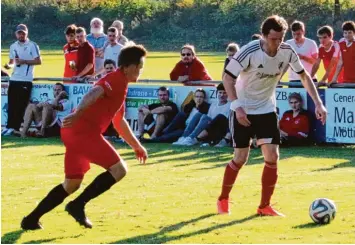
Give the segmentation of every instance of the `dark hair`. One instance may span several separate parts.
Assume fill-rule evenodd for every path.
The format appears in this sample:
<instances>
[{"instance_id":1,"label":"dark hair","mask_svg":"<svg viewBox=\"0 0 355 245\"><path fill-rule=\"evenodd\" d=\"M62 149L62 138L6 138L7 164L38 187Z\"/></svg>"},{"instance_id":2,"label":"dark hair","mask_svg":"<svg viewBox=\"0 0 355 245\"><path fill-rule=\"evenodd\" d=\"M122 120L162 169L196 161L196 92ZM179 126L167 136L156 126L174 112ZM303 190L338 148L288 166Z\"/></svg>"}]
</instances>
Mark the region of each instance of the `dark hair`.
<instances>
[{"instance_id":1,"label":"dark hair","mask_svg":"<svg viewBox=\"0 0 355 245\"><path fill-rule=\"evenodd\" d=\"M333 35L333 28L328 25L324 26L322 26L322 27L318 29L317 34L319 35L323 35L325 34L329 36L330 37L334 36Z\"/></svg>"},{"instance_id":2,"label":"dark hair","mask_svg":"<svg viewBox=\"0 0 355 245\"><path fill-rule=\"evenodd\" d=\"M270 33L270 30L273 30L277 32L287 31L288 27L288 25L285 19L284 18L277 15L274 15L269 17L265 20L264 20L261 26L261 33L266 36Z\"/></svg>"},{"instance_id":3,"label":"dark hair","mask_svg":"<svg viewBox=\"0 0 355 245\"><path fill-rule=\"evenodd\" d=\"M342 30L345 31L351 31L355 32L355 22L353 21L347 21L343 23L342 26Z\"/></svg>"},{"instance_id":4,"label":"dark hair","mask_svg":"<svg viewBox=\"0 0 355 245\"><path fill-rule=\"evenodd\" d=\"M130 45L123 47L118 58L117 66L120 67L127 67L130 65L139 65L141 61L141 58L146 56L147 54L147 50L141 45L137 45L133 44L135 45Z\"/></svg>"},{"instance_id":5,"label":"dark hair","mask_svg":"<svg viewBox=\"0 0 355 245\"><path fill-rule=\"evenodd\" d=\"M205 99L206 97L206 93L204 89L200 88L199 88L195 90L194 94L195 96L197 92L199 92L203 93Z\"/></svg>"},{"instance_id":6,"label":"dark hair","mask_svg":"<svg viewBox=\"0 0 355 245\"><path fill-rule=\"evenodd\" d=\"M72 25L68 25L65 30L65 32L64 30L65 35L75 34L77 29L77 26L74 24L70 24Z\"/></svg>"},{"instance_id":7,"label":"dark hair","mask_svg":"<svg viewBox=\"0 0 355 245\"><path fill-rule=\"evenodd\" d=\"M295 32L301 30L305 31L305 26L303 22L296 20L291 24L291 28L292 32Z\"/></svg>"},{"instance_id":8,"label":"dark hair","mask_svg":"<svg viewBox=\"0 0 355 245\"><path fill-rule=\"evenodd\" d=\"M223 83L219 83L221 84L218 84L217 89L217 91L223 90L224 92L225 90Z\"/></svg>"},{"instance_id":9,"label":"dark hair","mask_svg":"<svg viewBox=\"0 0 355 245\"><path fill-rule=\"evenodd\" d=\"M65 91L65 88L63 84L61 83L55 83L56 86L61 86L62 90Z\"/></svg>"},{"instance_id":10,"label":"dark hair","mask_svg":"<svg viewBox=\"0 0 355 245\"><path fill-rule=\"evenodd\" d=\"M251 37L252 42L254 40L258 40L262 39L262 36L259 34L253 34Z\"/></svg>"},{"instance_id":11,"label":"dark hair","mask_svg":"<svg viewBox=\"0 0 355 245\"><path fill-rule=\"evenodd\" d=\"M226 52L237 52L239 51L239 47L238 44L234 43L229 43L226 49Z\"/></svg>"},{"instance_id":12,"label":"dark hair","mask_svg":"<svg viewBox=\"0 0 355 245\"><path fill-rule=\"evenodd\" d=\"M295 93L291 93L288 98L288 101L292 100L290 99L295 99L302 103L303 101L303 99L301 95L299 94L301 93L299 93L293 92Z\"/></svg>"},{"instance_id":13,"label":"dark hair","mask_svg":"<svg viewBox=\"0 0 355 245\"><path fill-rule=\"evenodd\" d=\"M107 32L111 32L118 33L118 31L116 27L109 27Z\"/></svg>"},{"instance_id":14,"label":"dark hair","mask_svg":"<svg viewBox=\"0 0 355 245\"><path fill-rule=\"evenodd\" d=\"M112 64L116 69L116 62L114 60L110 59L106 59L104 62L104 67L108 64Z\"/></svg>"},{"instance_id":15,"label":"dark hair","mask_svg":"<svg viewBox=\"0 0 355 245\"><path fill-rule=\"evenodd\" d=\"M170 97L170 93L169 89L164 86L161 87L159 87L158 90L159 91L165 92L166 91Z\"/></svg>"},{"instance_id":16,"label":"dark hair","mask_svg":"<svg viewBox=\"0 0 355 245\"><path fill-rule=\"evenodd\" d=\"M76 34L83 33L83 31L86 35L86 31L84 27L78 27L75 32Z\"/></svg>"},{"instance_id":17,"label":"dark hair","mask_svg":"<svg viewBox=\"0 0 355 245\"><path fill-rule=\"evenodd\" d=\"M181 49L180 52L181 54L183 49L188 49L192 52L193 56L196 56L195 47L194 46L189 44L185 44Z\"/></svg>"}]
</instances>

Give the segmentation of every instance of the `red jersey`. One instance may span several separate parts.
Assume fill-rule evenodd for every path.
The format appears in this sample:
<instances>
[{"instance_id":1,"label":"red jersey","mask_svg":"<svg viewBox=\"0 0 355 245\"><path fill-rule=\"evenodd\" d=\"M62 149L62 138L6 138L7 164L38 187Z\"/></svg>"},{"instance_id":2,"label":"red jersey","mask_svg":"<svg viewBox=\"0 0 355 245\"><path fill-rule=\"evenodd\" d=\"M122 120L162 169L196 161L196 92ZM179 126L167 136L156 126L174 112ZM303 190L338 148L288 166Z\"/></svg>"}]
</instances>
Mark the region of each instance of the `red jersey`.
<instances>
[{"instance_id":1,"label":"red jersey","mask_svg":"<svg viewBox=\"0 0 355 245\"><path fill-rule=\"evenodd\" d=\"M329 83L332 79L335 73L337 64L339 59L340 53L340 47L338 43L334 41L330 48L327 51L323 45L320 45L319 50L319 57L323 62L324 68L326 71L329 67L332 58L336 58L338 60L337 61L330 72L327 79ZM338 81L341 82L342 80L343 75L343 71L341 71L338 77Z\"/></svg>"},{"instance_id":2,"label":"red jersey","mask_svg":"<svg viewBox=\"0 0 355 245\"><path fill-rule=\"evenodd\" d=\"M83 75L90 75L94 74L95 70L94 71L95 63L95 51L93 47L90 43L86 41L86 42L81 45L79 45L78 54L77 70L77 74L78 74L85 69L84 68L90 63L93 64L93 68L87 73Z\"/></svg>"},{"instance_id":3,"label":"red jersey","mask_svg":"<svg viewBox=\"0 0 355 245\"><path fill-rule=\"evenodd\" d=\"M194 58L191 64L186 65L181 61L177 63L173 70L170 74L170 78L173 82L174 81L178 80L178 77L181 76L188 75L189 77L188 81L201 81L212 80L211 76L208 73L208 72L204 66L204 65L198 58Z\"/></svg>"},{"instance_id":4,"label":"red jersey","mask_svg":"<svg viewBox=\"0 0 355 245\"><path fill-rule=\"evenodd\" d=\"M64 76L62 77L66 78L70 78L77 75L76 71L70 68L70 62L72 61L77 65L78 46L78 42L76 40L73 46L71 46L67 43L68 44L64 45L63 50L65 59Z\"/></svg>"},{"instance_id":5,"label":"red jersey","mask_svg":"<svg viewBox=\"0 0 355 245\"><path fill-rule=\"evenodd\" d=\"M125 106L125 100L127 95L128 87L128 80L120 69L117 69L116 71L108 74L97 82L94 86L101 86L104 90L104 96L100 98L93 104L90 107L83 111L83 113L80 117L77 122L75 122L72 129L78 132L86 131L93 132L103 133L107 128L116 114L121 120L124 114ZM116 117L115 121L119 121Z\"/></svg>"},{"instance_id":6,"label":"red jersey","mask_svg":"<svg viewBox=\"0 0 355 245\"><path fill-rule=\"evenodd\" d=\"M302 111L295 117L293 117L293 112L294 111L290 110L284 113L279 123L280 127L280 129L288 134L288 136L291 136L301 138L305 138L299 134L299 132L309 135L309 124L310 126L309 116L306 111Z\"/></svg>"},{"instance_id":7,"label":"red jersey","mask_svg":"<svg viewBox=\"0 0 355 245\"><path fill-rule=\"evenodd\" d=\"M346 83L355 83L355 42L351 42L351 44L347 46L346 40L342 40L339 42L341 54L343 62L343 71L344 69L343 82Z\"/></svg>"}]
</instances>

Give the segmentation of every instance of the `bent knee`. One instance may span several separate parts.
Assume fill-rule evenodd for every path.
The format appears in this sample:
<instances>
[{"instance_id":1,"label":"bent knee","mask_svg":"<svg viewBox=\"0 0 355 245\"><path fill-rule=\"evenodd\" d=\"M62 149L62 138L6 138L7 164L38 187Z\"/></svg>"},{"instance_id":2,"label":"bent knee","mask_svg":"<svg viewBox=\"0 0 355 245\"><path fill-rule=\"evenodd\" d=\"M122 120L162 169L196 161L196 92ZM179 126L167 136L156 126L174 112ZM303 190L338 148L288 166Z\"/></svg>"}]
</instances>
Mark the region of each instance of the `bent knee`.
<instances>
[{"instance_id":1,"label":"bent knee","mask_svg":"<svg viewBox=\"0 0 355 245\"><path fill-rule=\"evenodd\" d=\"M108 171L117 179L116 177L120 176L121 177L125 177L128 172L128 168L126 162L125 162L122 160L117 163L109 168Z\"/></svg>"},{"instance_id":2,"label":"bent knee","mask_svg":"<svg viewBox=\"0 0 355 245\"><path fill-rule=\"evenodd\" d=\"M76 180L70 179L66 179L63 184L63 186L65 190L69 195L73 193L79 189L81 185L82 180L74 179Z\"/></svg>"}]
</instances>

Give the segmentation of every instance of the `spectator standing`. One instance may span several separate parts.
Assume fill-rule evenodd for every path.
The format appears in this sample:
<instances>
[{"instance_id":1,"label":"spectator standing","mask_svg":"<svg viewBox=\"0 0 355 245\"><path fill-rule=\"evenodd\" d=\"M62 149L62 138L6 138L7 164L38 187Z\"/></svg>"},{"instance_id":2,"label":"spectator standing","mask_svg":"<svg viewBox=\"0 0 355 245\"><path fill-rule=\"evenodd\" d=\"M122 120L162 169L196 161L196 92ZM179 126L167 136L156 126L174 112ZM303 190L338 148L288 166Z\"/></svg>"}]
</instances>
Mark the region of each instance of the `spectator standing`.
<instances>
[{"instance_id":1,"label":"spectator standing","mask_svg":"<svg viewBox=\"0 0 355 245\"><path fill-rule=\"evenodd\" d=\"M343 67L344 72L343 75L343 83L355 83L355 21L347 21L343 23L342 27L344 38L339 42L341 55L339 60L335 74L332 82L335 83L339 80L338 77Z\"/></svg>"},{"instance_id":2,"label":"spectator standing","mask_svg":"<svg viewBox=\"0 0 355 245\"><path fill-rule=\"evenodd\" d=\"M33 121L34 123L35 121L36 127L39 131L36 136L39 137L51 137L60 136L60 129L64 118L71 113L71 104L69 100L63 84L57 82L53 87L53 95L54 99L47 102L43 102L36 104L29 104L27 107L24 118L24 125L22 130L20 134L21 137L26 138L28 130Z\"/></svg>"},{"instance_id":3,"label":"spectator standing","mask_svg":"<svg viewBox=\"0 0 355 245\"><path fill-rule=\"evenodd\" d=\"M5 65L5 68L9 69L13 67L13 72L10 79L8 91L8 120L6 128L2 131L2 135L11 135L16 130L18 131L22 122L24 113L29 101L31 95L33 78L34 66L42 63L38 45L34 42L28 39L28 30L27 26L23 24L19 24L16 28L15 34L16 34L17 41L10 46L9 55L9 63Z\"/></svg>"},{"instance_id":4,"label":"spectator standing","mask_svg":"<svg viewBox=\"0 0 355 245\"><path fill-rule=\"evenodd\" d=\"M145 125L147 125L146 129L151 135L151 139L155 139L156 137L160 136L163 130L173 119L178 112L178 109L176 104L169 100L169 96L170 94L169 90L165 87L160 87L158 90L158 95L159 103L156 103L148 105L143 105L139 107L138 112L138 126L139 134L136 138L142 138L145 131Z\"/></svg>"},{"instance_id":5,"label":"spectator standing","mask_svg":"<svg viewBox=\"0 0 355 245\"><path fill-rule=\"evenodd\" d=\"M181 60L177 63L173 69L170 74L170 79L173 81L177 81L186 84L190 81L207 81L212 79L204 65L196 56L195 48L191 45L184 45L181 49Z\"/></svg>"},{"instance_id":6,"label":"spectator standing","mask_svg":"<svg viewBox=\"0 0 355 245\"><path fill-rule=\"evenodd\" d=\"M82 27L78 27L76 31L76 37L79 43L77 62L77 74L74 78L74 79L83 77L87 75L91 75L94 74L95 51L93 47L86 39L86 32L84 28Z\"/></svg>"},{"instance_id":7,"label":"spectator standing","mask_svg":"<svg viewBox=\"0 0 355 245\"><path fill-rule=\"evenodd\" d=\"M65 35L67 43L67 44L64 45L63 49L65 60L64 74L63 77L66 78L71 78L77 75L77 71L78 55L79 44L77 40L76 39L76 33L77 27L73 24L74 25L69 25L65 30Z\"/></svg>"},{"instance_id":8,"label":"spectator standing","mask_svg":"<svg viewBox=\"0 0 355 245\"><path fill-rule=\"evenodd\" d=\"M280 121L281 144L286 145L293 146L300 145L304 145L309 143L310 124L310 117L308 112L303 109L303 99L299 93L291 93L288 98L289 104L292 110L286 111L283 115Z\"/></svg>"},{"instance_id":9,"label":"spectator standing","mask_svg":"<svg viewBox=\"0 0 355 245\"><path fill-rule=\"evenodd\" d=\"M254 33L251 37L251 41L258 40L262 39L262 35L260 34L255 33L255 35Z\"/></svg>"},{"instance_id":10,"label":"spectator standing","mask_svg":"<svg viewBox=\"0 0 355 245\"><path fill-rule=\"evenodd\" d=\"M319 68L321 61L323 62L323 65L326 72L319 82L323 84L327 81L331 82L333 78L339 58L340 54L340 47L337 42L333 40L333 28L329 26L324 26L319 28L317 32L320 43L319 50L319 55L316 62L312 68L311 77L313 77L317 72ZM342 75L338 77L342 82Z\"/></svg>"},{"instance_id":11,"label":"spectator standing","mask_svg":"<svg viewBox=\"0 0 355 245\"><path fill-rule=\"evenodd\" d=\"M105 47L104 52L104 61L109 60L107 59L112 60L116 62L118 61L118 57L123 47L123 45L122 45L117 42L117 38L118 32L116 28L114 27L110 27L108 30L108 45ZM103 67L101 70L97 70L93 76L94 77L106 72L104 71L107 70Z\"/></svg>"},{"instance_id":12,"label":"spectator standing","mask_svg":"<svg viewBox=\"0 0 355 245\"><path fill-rule=\"evenodd\" d=\"M225 60L222 74L222 77L223 79L224 71L226 67L229 63L230 61L233 57L239 50L239 48L238 44L234 43L230 43L230 45L229 43L226 49L227 56Z\"/></svg>"},{"instance_id":13,"label":"spectator standing","mask_svg":"<svg viewBox=\"0 0 355 245\"><path fill-rule=\"evenodd\" d=\"M104 32L104 24L102 20L98 18L93 18L90 23L90 34L87 35L87 41L94 47L95 51L95 70L100 70L103 68L104 58L104 47L107 42L107 36Z\"/></svg>"},{"instance_id":14,"label":"spectator standing","mask_svg":"<svg viewBox=\"0 0 355 245\"><path fill-rule=\"evenodd\" d=\"M285 42L291 45L291 46L296 52L302 64L307 72L311 75L312 68L318 57L318 50L317 45L314 40L305 37L305 26L303 22L298 21L294 21L291 26L291 30L293 38ZM290 82L301 82L300 75L295 72L290 68L289 71L289 78ZM314 82L317 82L315 74L312 78Z\"/></svg>"},{"instance_id":15,"label":"spectator standing","mask_svg":"<svg viewBox=\"0 0 355 245\"><path fill-rule=\"evenodd\" d=\"M123 35L123 32L124 26L123 22L119 20L115 20L112 24L111 26L116 28L118 32L117 38L117 42L124 46L129 41L127 37Z\"/></svg>"}]
</instances>

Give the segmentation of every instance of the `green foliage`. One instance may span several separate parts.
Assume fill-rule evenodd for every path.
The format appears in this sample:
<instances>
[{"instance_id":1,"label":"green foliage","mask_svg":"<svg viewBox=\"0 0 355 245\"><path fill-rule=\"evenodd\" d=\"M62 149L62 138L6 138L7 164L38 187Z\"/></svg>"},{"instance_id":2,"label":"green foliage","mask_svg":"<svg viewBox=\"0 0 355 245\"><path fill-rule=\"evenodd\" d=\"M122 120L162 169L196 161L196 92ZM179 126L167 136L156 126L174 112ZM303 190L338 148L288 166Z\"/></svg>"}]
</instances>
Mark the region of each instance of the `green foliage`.
<instances>
[{"instance_id":1,"label":"green foliage","mask_svg":"<svg viewBox=\"0 0 355 245\"><path fill-rule=\"evenodd\" d=\"M118 0L96 1L89 0L75 1L59 4L53 0L36 0L30 1L26 0L18 1L5 0L1 2L2 12L2 30L1 37L3 42L7 44L13 40L13 30L16 24L23 22L29 26L31 38L40 44L43 43L57 45L62 45L64 41L63 31L66 26L72 23L89 28L89 23L92 17L101 17L105 23L105 30L116 19L122 20L125 24L125 35L137 42L145 44L151 49L162 50L174 50L186 43L192 43L200 49L217 50L223 50L228 42L234 41L244 44L249 40L251 35L259 31L260 24L264 18L272 14L278 14L284 16L290 24L295 18L304 21L307 26L307 35L312 38L316 38L316 31L321 25L328 24L334 25L333 17L334 5L333 1L313 0L273 0L146 0ZM341 11L340 22L335 23L336 39L341 37L340 25L342 20L354 19L355 11L355 3L350 0L343 0L341 4Z\"/></svg>"}]
</instances>

